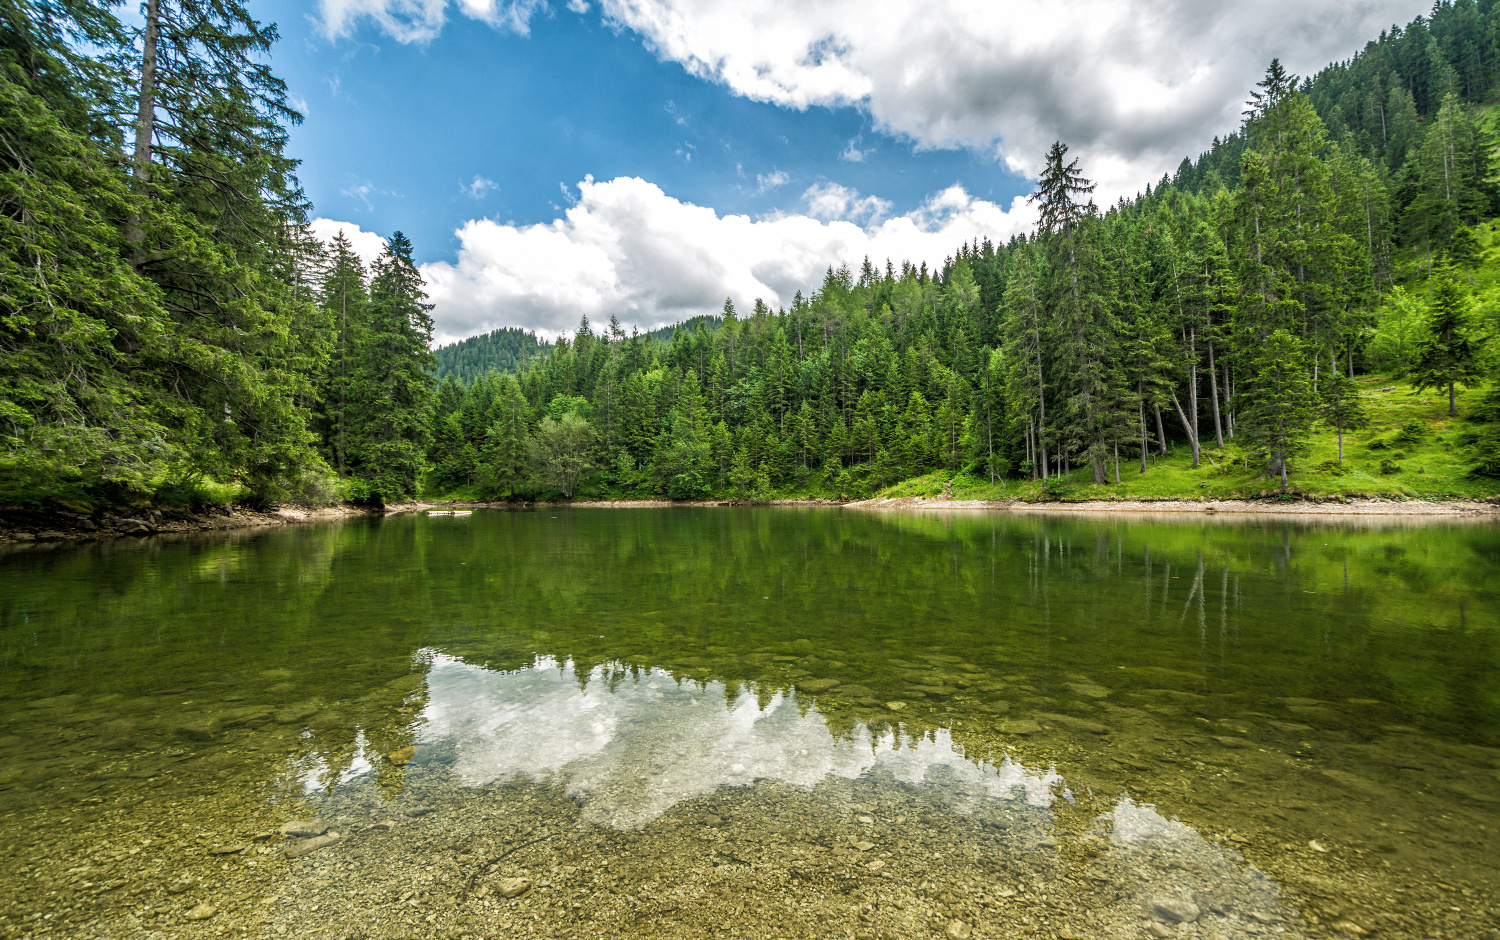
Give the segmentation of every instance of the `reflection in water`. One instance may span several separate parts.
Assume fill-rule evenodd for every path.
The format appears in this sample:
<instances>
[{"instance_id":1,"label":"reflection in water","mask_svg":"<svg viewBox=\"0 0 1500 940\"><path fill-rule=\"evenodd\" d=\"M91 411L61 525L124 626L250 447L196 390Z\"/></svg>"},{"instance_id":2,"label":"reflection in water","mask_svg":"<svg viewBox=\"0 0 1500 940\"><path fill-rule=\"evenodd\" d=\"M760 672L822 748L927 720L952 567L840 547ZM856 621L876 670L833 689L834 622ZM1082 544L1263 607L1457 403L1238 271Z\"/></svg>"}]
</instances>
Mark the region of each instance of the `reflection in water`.
<instances>
[{"instance_id":1,"label":"reflection in water","mask_svg":"<svg viewBox=\"0 0 1500 940\"><path fill-rule=\"evenodd\" d=\"M466 785L481 786L519 776L563 775L571 795L584 801L584 820L623 829L641 827L680 802L712 792L721 785L744 785L768 778L810 788L831 774L851 780L874 769L886 770L897 781L913 784L941 776L945 787L967 795L965 812L982 796L1016 799L1045 809L1061 779L1054 771L1033 772L1008 759L997 765L970 762L944 730L919 739L857 726L852 734L836 737L818 711L792 694L775 693L763 704L749 687L731 692L724 682L682 682L664 670L597 666L582 678L572 663L541 657L530 669L498 673L446 655L432 654L421 743L451 755L452 772Z\"/></svg>"},{"instance_id":2,"label":"reflection in water","mask_svg":"<svg viewBox=\"0 0 1500 940\"><path fill-rule=\"evenodd\" d=\"M1193 922L1240 937L1289 917L1276 885L1233 851L1211 843L1191 828L1127 797L1106 804L1076 800L1057 769L1033 770L1008 757L996 762L972 759L942 728L916 736L859 723L837 734L813 701L790 692L758 696L754 687L681 680L665 669L601 665L581 673L572 662L541 656L528 668L499 672L427 649L418 655L426 670L425 706L416 720L417 756L408 769L409 801L421 807L444 804L455 843L492 835L490 786L531 781L573 798L554 824L571 838L585 838L590 824L623 834L643 831L660 852L675 833L697 864L714 853L701 839L694 802L734 786L742 844L757 847L755 864L800 866L798 845L855 855L864 872L929 872L947 852L970 860L975 890L992 899L1057 889L1069 859L1085 859L1089 899L1088 928L1100 936L1135 935L1143 915L1162 923ZM359 752L346 770L327 765L301 777L325 818L352 821L389 813ZM790 862L770 846L791 835ZM679 870L682 860L654 859L655 870ZM765 793L787 783L795 795Z\"/></svg>"}]
</instances>

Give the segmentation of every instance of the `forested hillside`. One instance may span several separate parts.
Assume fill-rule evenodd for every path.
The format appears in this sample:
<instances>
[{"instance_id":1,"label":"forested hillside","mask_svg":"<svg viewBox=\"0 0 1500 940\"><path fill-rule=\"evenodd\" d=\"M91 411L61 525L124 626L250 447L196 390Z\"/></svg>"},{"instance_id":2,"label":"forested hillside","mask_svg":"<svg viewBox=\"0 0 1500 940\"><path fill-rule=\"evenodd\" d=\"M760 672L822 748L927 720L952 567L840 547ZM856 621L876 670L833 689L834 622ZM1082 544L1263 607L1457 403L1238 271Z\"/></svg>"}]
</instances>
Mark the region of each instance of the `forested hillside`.
<instances>
[{"instance_id":1,"label":"forested hillside","mask_svg":"<svg viewBox=\"0 0 1500 940\"><path fill-rule=\"evenodd\" d=\"M434 349L435 373L439 380L451 375L460 383L469 384L489 371L513 373L549 348L548 344L541 343L532 331L514 327L505 327Z\"/></svg>"},{"instance_id":2,"label":"forested hillside","mask_svg":"<svg viewBox=\"0 0 1500 940\"><path fill-rule=\"evenodd\" d=\"M0 499L7 503L124 503L234 493L250 501L402 498L419 493L479 496L864 494L901 483L1059 495L1073 488L1179 496L1220 485L1232 492L1387 489L1411 494L1493 492L1500 469L1500 398L1494 390L1499 298L1489 254L1497 205L1491 106L1500 77L1500 12L1492 1L1446 3L1305 81L1273 64L1249 98L1244 126L1133 199L1096 206L1087 172L1056 143L1034 197L1042 224L1027 238L961 245L940 269L875 258L856 272L831 268L816 290L779 311L756 305L641 334L587 324L551 347L512 327L429 352L433 323L409 242L397 232L369 271L344 239L318 244L285 142L297 115L265 60L276 34L236 3L148 0L140 26L127 26L91 0L0 0L0 459Z\"/></svg>"}]
</instances>

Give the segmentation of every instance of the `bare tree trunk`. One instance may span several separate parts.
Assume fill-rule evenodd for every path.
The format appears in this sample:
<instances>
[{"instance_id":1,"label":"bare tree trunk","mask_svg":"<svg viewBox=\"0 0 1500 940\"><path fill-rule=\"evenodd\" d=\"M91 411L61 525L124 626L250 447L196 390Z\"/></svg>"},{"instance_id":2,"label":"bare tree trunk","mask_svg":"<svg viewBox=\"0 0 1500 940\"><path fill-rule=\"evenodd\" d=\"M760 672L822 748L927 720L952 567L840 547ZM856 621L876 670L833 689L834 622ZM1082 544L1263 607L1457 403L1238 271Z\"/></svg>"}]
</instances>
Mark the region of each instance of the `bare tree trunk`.
<instances>
[{"instance_id":1,"label":"bare tree trunk","mask_svg":"<svg viewBox=\"0 0 1500 940\"><path fill-rule=\"evenodd\" d=\"M1211 380L1211 388L1217 447L1222 450L1224 446L1224 436L1219 403L1219 387L1216 368L1213 344L1211 340L1208 345L1209 369Z\"/></svg>"},{"instance_id":2,"label":"bare tree trunk","mask_svg":"<svg viewBox=\"0 0 1500 940\"><path fill-rule=\"evenodd\" d=\"M1198 437L1199 421L1198 398L1198 362L1196 348L1196 327L1189 327L1189 342L1191 358L1190 371L1189 400L1189 417L1192 423L1192 437L1195 442ZM1198 467L1197 445L1195 449L1193 466Z\"/></svg>"},{"instance_id":3,"label":"bare tree trunk","mask_svg":"<svg viewBox=\"0 0 1500 940\"><path fill-rule=\"evenodd\" d=\"M1172 393L1172 401L1188 435L1192 453L1192 467L1197 468L1200 463L1200 445L1196 429L1189 421L1188 416L1184 410L1174 389Z\"/></svg>"},{"instance_id":4,"label":"bare tree trunk","mask_svg":"<svg viewBox=\"0 0 1500 940\"><path fill-rule=\"evenodd\" d=\"M1167 453L1167 446L1163 420L1161 412L1160 405L1153 405L1157 427L1158 435L1158 450L1160 455L1164 457Z\"/></svg>"},{"instance_id":5,"label":"bare tree trunk","mask_svg":"<svg viewBox=\"0 0 1500 940\"><path fill-rule=\"evenodd\" d=\"M1115 482L1117 486L1121 483L1119 447L1118 437L1114 441L1114 454L1115 476Z\"/></svg>"},{"instance_id":6,"label":"bare tree trunk","mask_svg":"<svg viewBox=\"0 0 1500 940\"><path fill-rule=\"evenodd\" d=\"M1145 474L1147 470L1148 434L1146 421L1143 383L1138 381L1138 397L1141 443L1141 451L1140 455L1141 465L1141 473Z\"/></svg>"}]
</instances>

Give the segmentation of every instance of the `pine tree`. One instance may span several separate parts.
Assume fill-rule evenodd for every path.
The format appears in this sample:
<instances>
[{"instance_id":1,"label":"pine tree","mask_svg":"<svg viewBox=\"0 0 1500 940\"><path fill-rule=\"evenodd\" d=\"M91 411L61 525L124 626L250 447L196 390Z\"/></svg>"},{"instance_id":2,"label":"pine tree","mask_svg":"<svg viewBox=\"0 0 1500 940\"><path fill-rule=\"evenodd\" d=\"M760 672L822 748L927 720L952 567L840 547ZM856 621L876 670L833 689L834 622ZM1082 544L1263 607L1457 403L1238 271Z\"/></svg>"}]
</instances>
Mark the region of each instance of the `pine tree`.
<instances>
[{"instance_id":1,"label":"pine tree","mask_svg":"<svg viewBox=\"0 0 1500 940\"><path fill-rule=\"evenodd\" d=\"M1285 329L1278 329L1269 335L1247 362L1247 374L1241 381L1237 410L1242 439L1247 448L1262 455L1267 460L1267 470L1280 476L1281 490L1284 494L1288 487L1288 465L1291 459L1304 451L1315 413L1315 402L1304 344Z\"/></svg>"},{"instance_id":2,"label":"pine tree","mask_svg":"<svg viewBox=\"0 0 1500 940\"><path fill-rule=\"evenodd\" d=\"M350 453L356 474L369 483L381 499L406 499L415 493L431 429L426 420L432 393L430 340L432 324L421 277L412 258L412 246L402 233L396 232L375 264L369 292L369 325L356 368Z\"/></svg>"},{"instance_id":3,"label":"pine tree","mask_svg":"<svg viewBox=\"0 0 1500 940\"><path fill-rule=\"evenodd\" d=\"M1478 345L1471 337L1467 317L1467 301L1458 283L1458 277L1450 266L1442 265L1434 273L1430 315L1427 324L1427 334L1419 344L1416 363L1412 375L1413 387L1418 391L1446 387L1448 394L1448 413L1456 416L1456 385L1471 383L1478 375Z\"/></svg>"},{"instance_id":4,"label":"pine tree","mask_svg":"<svg viewBox=\"0 0 1500 940\"><path fill-rule=\"evenodd\" d=\"M495 417L486 431L479 483L487 495L514 497L520 489L526 477L528 457L527 450L528 432L527 405L515 376L503 376L493 409Z\"/></svg>"},{"instance_id":5,"label":"pine tree","mask_svg":"<svg viewBox=\"0 0 1500 940\"><path fill-rule=\"evenodd\" d=\"M1344 457L1344 430L1358 429L1368 425L1368 417L1355 382L1338 370L1333 370L1326 375L1320 383L1319 392L1321 398L1320 413L1324 422L1336 429L1338 444L1338 462L1342 465Z\"/></svg>"},{"instance_id":6,"label":"pine tree","mask_svg":"<svg viewBox=\"0 0 1500 940\"><path fill-rule=\"evenodd\" d=\"M358 358L368 337L368 298L363 265L341 229L330 244L328 268L323 281L319 304L332 321L334 333L332 356L320 385L321 406L318 427L330 461L341 476L346 474L349 461L350 424L355 414L354 407Z\"/></svg>"}]
</instances>

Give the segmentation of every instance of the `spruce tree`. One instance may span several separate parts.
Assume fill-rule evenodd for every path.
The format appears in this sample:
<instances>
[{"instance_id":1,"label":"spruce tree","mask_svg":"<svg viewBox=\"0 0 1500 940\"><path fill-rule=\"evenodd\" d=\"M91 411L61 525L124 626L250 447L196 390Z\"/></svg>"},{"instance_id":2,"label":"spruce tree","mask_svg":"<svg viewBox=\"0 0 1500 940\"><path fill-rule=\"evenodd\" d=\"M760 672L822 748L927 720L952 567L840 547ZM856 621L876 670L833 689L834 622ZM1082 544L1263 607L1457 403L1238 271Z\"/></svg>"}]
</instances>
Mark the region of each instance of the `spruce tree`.
<instances>
[{"instance_id":1,"label":"spruce tree","mask_svg":"<svg viewBox=\"0 0 1500 940\"><path fill-rule=\"evenodd\" d=\"M402 233L396 232L375 264L370 286L368 331L360 348L353 388L351 458L357 475L366 480L381 499L405 499L415 494L430 432L427 416L432 394L431 319L421 277L412 258L412 246Z\"/></svg>"},{"instance_id":2,"label":"spruce tree","mask_svg":"<svg viewBox=\"0 0 1500 940\"><path fill-rule=\"evenodd\" d=\"M1467 316L1467 299L1460 288L1456 272L1445 263L1434 272L1430 314L1426 326L1426 335L1420 342L1412 375L1413 386L1418 391L1447 387L1449 415L1456 415L1456 385L1471 383L1479 373L1478 345L1471 336Z\"/></svg>"},{"instance_id":3,"label":"spruce tree","mask_svg":"<svg viewBox=\"0 0 1500 940\"><path fill-rule=\"evenodd\" d=\"M1242 440L1246 447L1264 458L1269 472L1279 475L1282 493L1288 490L1288 466L1291 459L1304 452L1315 413L1316 401L1311 387L1310 372L1304 344L1286 329L1278 329L1270 334L1248 360L1245 378L1241 380L1237 410Z\"/></svg>"},{"instance_id":4,"label":"spruce tree","mask_svg":"<svg viewBox=\"0 0 1500 940\"><path fill-rule=\"evenodd\" d=\"M1355 382L1340 371L1335 370L1328 373L1322 380L1319 387L1321 417L1326 424L1335 428L1338 442L1338 462L1342 465L1344 457L1344 431L1368 426L1368 417Z\"/></svg>"}]
</instances>

